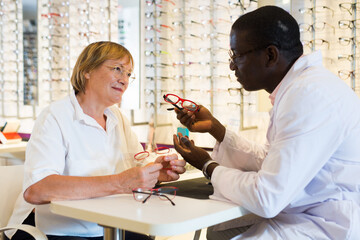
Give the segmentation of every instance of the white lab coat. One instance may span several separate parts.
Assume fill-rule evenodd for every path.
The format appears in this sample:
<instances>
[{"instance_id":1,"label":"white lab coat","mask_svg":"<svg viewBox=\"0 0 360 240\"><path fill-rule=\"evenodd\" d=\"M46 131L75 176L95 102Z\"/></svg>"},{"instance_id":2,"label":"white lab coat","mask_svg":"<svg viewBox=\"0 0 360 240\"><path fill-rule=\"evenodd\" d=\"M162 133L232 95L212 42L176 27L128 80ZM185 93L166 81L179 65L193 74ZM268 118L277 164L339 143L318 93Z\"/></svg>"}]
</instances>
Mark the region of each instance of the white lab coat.
<instances>
[{"instance_id":1,"label":"white lab coat","mask_svg":"<svg viewBox=\"0 0 360 240\"><path fill-rule=\"evenodd\" d=\"M226 200L238 204L263 218L246 232L238 236L238 239L342 239L360 239L360 100L352 90L341 80L322 66L320 51L310 55L299 58L284 78L277 93L272 111L267 136L268 145L260 146L245 139L229 131L226 132L223 142L216 144L212 157L222 165L214 169L211 181L215 190L212 198ZM234 226L241 226L241 218Z\"/></svg>"}]
</instances>

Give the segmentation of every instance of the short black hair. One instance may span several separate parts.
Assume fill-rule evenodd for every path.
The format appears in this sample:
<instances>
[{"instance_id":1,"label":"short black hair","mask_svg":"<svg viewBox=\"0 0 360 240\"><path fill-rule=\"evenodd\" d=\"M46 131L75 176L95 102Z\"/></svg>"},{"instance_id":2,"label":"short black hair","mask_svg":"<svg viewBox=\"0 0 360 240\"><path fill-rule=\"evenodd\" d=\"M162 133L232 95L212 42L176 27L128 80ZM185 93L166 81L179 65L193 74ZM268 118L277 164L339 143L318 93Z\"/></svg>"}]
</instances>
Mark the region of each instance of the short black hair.
<instances>
[{"instance_id":1,"label":"short black hair","mask_svg":"<svg viewBox=\"0 0 360 240\"><path fill-rule=\"evenodd\" d=\"M303 54L303 47L300 38L300 33L298 23L288 12L281 8L276 6L263 6L251 12L244 14L237 19L232 26L232 30L237 32L244 31L248 32L249 42L255 47L259 47L269 45L274 45L278 47L289 60L297 59L299 57Z\"/></svg>"}]
</instances>

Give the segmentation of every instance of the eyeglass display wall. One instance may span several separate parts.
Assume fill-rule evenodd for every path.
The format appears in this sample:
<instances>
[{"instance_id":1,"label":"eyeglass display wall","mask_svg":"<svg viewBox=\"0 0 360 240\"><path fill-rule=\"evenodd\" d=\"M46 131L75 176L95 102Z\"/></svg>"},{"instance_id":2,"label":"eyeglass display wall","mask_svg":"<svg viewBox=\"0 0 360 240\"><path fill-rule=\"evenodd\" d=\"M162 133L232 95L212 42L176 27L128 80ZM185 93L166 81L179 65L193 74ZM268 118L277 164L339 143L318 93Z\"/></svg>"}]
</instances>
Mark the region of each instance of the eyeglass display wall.
<instances>
[{"instance_id":1,"label":"eyeglass display wall","mask_svg":"<svg viewBox=\"0 0 360 240\"><path fill-rule=\"evenodd\" d=\"M94 41L107 40L117 41L117 5L117 0L98 1L90 0L85 1L71 0L67 1L61 0L47 0L29 1L1 0L0 5L0 67L1 100L0 116L4 117L25 118L35 118L44 106L67 95L71 89L70 78L72 70L78 56L85 46ZM28 3L34 4L35 18L27 19L23 10L29 9Z\"/></svg>"},{"instance_id":2,"label":"eyeglass display wall","mask_svg":"<svg viewBox=\"0 0 360 240\"><path fill-rule=\"evenodd\" d=\"M71 73L77 58L82 50L89 44L96 41L107 40L117 41L117 13L116 11L117 1L110 0L106 1L60 1L50 1L42 0L39 6L40 15L39 24L39 72L39 92L42 92L39 96L39 105L46 105L67 95L72 89L70 82Z\"/></svg>"},{"instance_id":3,"label":"eyeglass display wall","mask_svg":"<svg viewBox=\"0 0 360 240\"><path fill-rule=\"evenodd\" d=\"M170 125L174 127L179 125L174 113L166 110L172 106L163 100L163 95L167 93L175 94L182 98L191 100L208 108L218 119L229 127L238 130L244 130L256 128L258 118L256 93L247 92L240 86L229 67L229 35L232 23L243 13L257 8L257 1L215 0L178 1L174 0L144 0L143 6L144 10L143 17L144 21L143 34L143 63L145 80L143 85L144 107L147 114L143 119L151 119L151 123L155 129ZM191 134L200 141L201 135ZM148 136L156 141L157 136ZM144 113L135 113L135 121L137 116ZM204 143L199 145L209 145Z\"/></svg>"},{"instance_id":4,"label":"eyeglass display wall","mask_svg":"<svg viewBox=\"0 0 360 240\"><path fill-rule=\"evenodd\" d=\"M166 93L172 93L206 106L217 118L229 128L240 131L259 127L268 117L257 111L258 100L257 93L250 93L243 90L236 81L228 66L229 33L232 22L240 15L262 5L266 1L240 1L236 0L190 1L153 0L145 2L144 6L145 32L144 37L145 47L144 56L145 62L146 82L144 92L147 110L155 113L154 122L163 127L169 119L169 115L166 109L169 105L163 101L162 96ZM360 4L356 1L348 2L344 1L308 0L306 1L291 1L290 12L298 20L305 54L318 50L322 51L324 65L348 84L356 93L360 94L358 66L359 54L357 48L359 41L357 36L360 20L357 16L360 12ZM176 125L177 120L172 118L172 126Z\"/></svg>"},{"instance_id":5,"label":"eyeglass display wall","mask_svg":"<svg viewBox=\"0 0 360 240\"><path fill-rule=\"evenodd\" d=\"M303 5L297 5L294 9L294 15L297 15L305 53L308 53L317 50L321 50L323 55L323 61L325 66L344 81L359 95L360 93L360 83L359 85L360 75L358 74L359 58L359 54L357 47L360 42L357 36L358 30L360 26L360 20L358 16L360 12L360 4L356 1L341 1L309 0L303 2Z\"/></svg>"},{"instance_id":6,"label":"eyeglass display wall","mask_svg":"<svg viewBox=\"0 0 360 240\"><path fill-rule=\"evenodd\" d=\"M138 50L141 56L137 64L141 64L137 81L139 81L140 108L132 111L130 117L133 125L149 126L147 141L152 142L171 143L171 133L180 125L173 112L167 110L171 105L163 100L163 94L171 93L205 106L223 123L229 128L238 131L266 127L267 113L258 112L259 103L257 93L251 93L242 89L229 67L229 36L231 25L239 16L260 6L266 1L243 0L140 0L140 17L128 15L119 18L118 0L97 1L93 0L37 0L37 19L28 19L23 16L23 1L0 0L0 117L35 118L42 108L50 103L68 94L71 89L70 76L77 57L85 46L94 41L110 40L122 43L131 42L136 31L131 33L126 32L132 19L140 22L139 36L141 46ZM356 46L359 42L357 37L359 6L356 1L349 2L318 0L291 1L291 13L298 20L305 53L317 50L322 50L325 66L339 76L359 94L358 53ZM208 136L192 134L199 145L213 146L208 141Z\"/></svg>"},{"instance_id":7,"label":"eyeglass display wall","mask_svg":"<svg viewBox=\"0 0 360 240\"><path fill-rule=\"evenodd\" d=\"M0 115L7 117L22 117L23 108L21 108L24 98L23 94L24 90L23 83L23 49L22 28L23 30L22 21L22 6L18 1L4 0L0 4L0 93Z\"/></svg>"},{"instance_id":8,"label":"eyeglass display wall","mask_svg":"<svg viewBox=\"0 0 360 240\"><path fill-rule=\"evenodd\" d=\"M38 68L37 57L37 27L36 20L32 19L23 19L23 53L24 65L23 63L24 71L24 105L32 105L37 103L38 92L37 90L38 76L37 72Z\"/></svg>"}]
</instances>

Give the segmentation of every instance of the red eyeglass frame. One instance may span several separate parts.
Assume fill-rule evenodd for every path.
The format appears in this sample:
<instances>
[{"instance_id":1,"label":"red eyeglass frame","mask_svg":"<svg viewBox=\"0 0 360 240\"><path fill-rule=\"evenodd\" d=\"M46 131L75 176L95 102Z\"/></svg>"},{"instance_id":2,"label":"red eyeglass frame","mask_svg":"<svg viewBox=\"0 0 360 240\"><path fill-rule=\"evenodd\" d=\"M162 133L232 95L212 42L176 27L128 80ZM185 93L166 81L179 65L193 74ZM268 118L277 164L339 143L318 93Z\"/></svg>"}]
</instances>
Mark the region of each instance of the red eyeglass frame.
<instances>
[{"instance_id":1,"label":"red eyeglass frame","mask_svg":"<svg viewBox=\"0 0 360 240\"><path fill-rule=\"evenodd\" d=\"M194 102L190 100L181 98L178 96L174 94L165 94L164 96L163 94L164 101L171 104L175 107L179 109L179 110L183 110L184 108L189 111L194 112L199 111L199 105ZM189 102L194 105L196 106L196 108L195 110L188 108L183 105L184 103L185 102ZM177 98L179 99L175 102L167 100L168 98L168 96L172 96ZM180 102L181 102L181 104L182 108L181 108L176 104Z\"/></svg>"}]
</instances>

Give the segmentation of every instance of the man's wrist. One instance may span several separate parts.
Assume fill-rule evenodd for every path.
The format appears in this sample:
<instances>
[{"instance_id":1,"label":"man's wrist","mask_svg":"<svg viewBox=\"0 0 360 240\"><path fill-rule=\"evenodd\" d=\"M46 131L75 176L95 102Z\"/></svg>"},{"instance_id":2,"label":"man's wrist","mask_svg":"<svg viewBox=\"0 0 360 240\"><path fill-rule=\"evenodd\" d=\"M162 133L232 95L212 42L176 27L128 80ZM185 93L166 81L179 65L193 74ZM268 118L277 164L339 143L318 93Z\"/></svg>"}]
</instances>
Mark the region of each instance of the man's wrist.
<instances>
[{"instance_id":1,"label":"man's wrist","mask_svg":"<svg viewBox=\"0 0 360 240\"><path fill-rule=\"evenodd\" d=\"M219 165L217 162L211 159L210 159L206 162L205 163L202 168L203 175L209 180L210 180L214 169Z\"/></svg>"},{"instance_id":2,"label":"man's wrist","mask_svg":"<svg viewBox=\"0 0 360 240\"><path fill-rule=\"evenodd\" d=\"M212 122L212 128L211 132L209 132L218 142L222 142L224 138L226 130L226 128L216 119L215 118Z\"/></svg>"}]
</instances>

